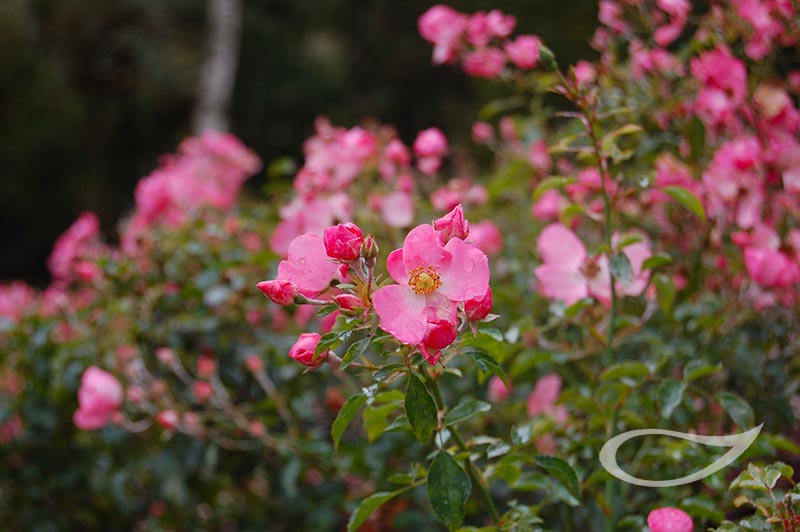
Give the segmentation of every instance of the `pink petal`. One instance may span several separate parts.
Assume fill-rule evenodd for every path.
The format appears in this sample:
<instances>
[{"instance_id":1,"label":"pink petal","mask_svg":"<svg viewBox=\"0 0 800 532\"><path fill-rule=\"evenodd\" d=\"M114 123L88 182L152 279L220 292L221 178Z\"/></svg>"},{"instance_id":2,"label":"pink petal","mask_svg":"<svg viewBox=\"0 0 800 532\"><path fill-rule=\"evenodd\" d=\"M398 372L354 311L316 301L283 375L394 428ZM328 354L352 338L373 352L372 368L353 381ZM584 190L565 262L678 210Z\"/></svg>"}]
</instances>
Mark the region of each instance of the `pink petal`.
<instances>
[{"instance_id":1,"label":"pink petal","mask_svg":"<svg viewBox=\"0 0 800 532\"><path fill-rule=\"evenodd\" d=\"M277 279L291 281L297 286L299 291L305 295L314 296L328 287L331 281L337 274L339 265L331 261L327 256L322 238L312 233L306 233L294 239L289 247L288 258L279 264Z\"/></svg>"},{"instance_id":2,"label":"pink petal","mask_svg":"<svg viewBox=\"0 0 800 532\"><path fill-rule=\"evenodd\" d=\"M559 375L552 373L544 376L538 380L532 392L529 396L527 404L528 415L532 416L552 411L555 404L561 391L562 381Z\"/></svg>"},{"instance_id":3,"label":"pink petal","mask_svg":"<svg viewBox=\"0 0 800 532\"><path fill-rule=\"evenodd\" d=\"M557 223L548 226L541 232L537 240L537 249L545 264L556 266L562 270L577 270L582 264L586 257L586 251L584 245L573 232L561 224Z\"/></svg>"},{"instance_id":4,"label":"pink petal","mask_svg":"<svg viewBox=\"0 0 800 532\"><path fill-rule=\"evenodd\" d=\"M79 408L74 414L73 419L74 424L79 428L83 430L97 430L103 427L108 422L111 413L86 411Z\"/></svg>"},{"instance_id":5,"label":"pink petal","mask_svg":"<svg viewBox=\"0 0 800 532\"><path fill-rule=\"evenodd\" d=\"M408 281L408 275L403 258L402 249L397 249L392 251L387 258L387 269L390 275L397 283L405 285Z\"/></svg>"},{"instance_id":6,"label":"pink petal","mask_svg":"<svg viewBox=\"0 0 800 532\"><path fill-rule=\"evenodd\" d=\"M586 280L580 272L576 270L566 270L556 266L543 265L536 268L534 273L538 281L541 293L550 298L559 299L569 306L582 299L588 296L588 290Z\"/></svg>"},{"instance_id":7,"label":"pink petal","mask_svg":"<svg viewBox=\"0 0 800 532\"><path fill-rule=\"evenodd\" d=\"M439 263L439 271L442 283L438 291L450 299L456 301L463 301L485 295L488 288L490 274L488 264L488 258L483 252L459 239L451 239L444 248L449 255L449 261Z\"/></svg>"},{"instance_id":8,"label":"pink petal","mask_svg":"<svg viewBox=\"0 0 800 532\"><path fill-rule=\"evenodd\" d=\"M381 320L381 328L386 331L405 344L415 345L420 343L424 337L427 325L426 306L425 296L419 296L406 286L398 285L388 285L375 292L373 296L373 304L376 312Z\"/></svg>"},{"instance_id":9,"label":"pink petal","mask_svg":"<svg viewBox=\"0 0 800 532\"><path fill-rule=\"evenodd\" d=\"M440 234L430 225L424 224L416 227L409 232L405 239L402 250L402 254L407 272L417 267L438 266L440 263L445 262L449 259L449 255L445 253Z\"/></svg>"}]
</instances>

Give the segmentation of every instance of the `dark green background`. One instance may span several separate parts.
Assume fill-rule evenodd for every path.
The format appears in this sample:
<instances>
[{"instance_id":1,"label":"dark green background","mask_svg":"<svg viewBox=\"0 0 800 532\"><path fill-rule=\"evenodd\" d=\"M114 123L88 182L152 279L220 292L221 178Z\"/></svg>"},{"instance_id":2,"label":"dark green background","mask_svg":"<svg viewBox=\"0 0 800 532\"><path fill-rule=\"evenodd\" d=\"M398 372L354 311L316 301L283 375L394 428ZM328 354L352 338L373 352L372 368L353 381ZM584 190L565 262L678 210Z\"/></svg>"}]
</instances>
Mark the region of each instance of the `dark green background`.
<instances>
[{"instance_id":1,"label":"dark green background","mask_svg":"<svg viewBox=\"0 0 800 532\"><path fill-rule=\"evenodd\" d=\"M116 220L132 207L135 182L157 165L159 155L173 150L181 138L189 134L197 76L205 49L205 2L198 0L3 0L0 5L0 148L0 279L23 278L40 286L49 281L44 263L55 238L85 209L99 213L106 236L113 240ZM300 157L302 140L312 132L314 117L327 114L335 123L350 126L371 117L396 126L404 140L411 141L417 130L437 124L457 141L465 137L480 105L502 90L489 82L469 79L455 68L431 66L431 47L417 35L416 18L435 2L416 0L246 0L242 48L232 112L233 130L267 162L282 155ZM587 44L596 22L596 1L519 0L498 2L460 1L449 4L464 12L497 8L518 16L518 32L535 33L544 38L564 64L593 55ZM251 181L251 188L264 183L264 173Z\"/></svg>"}]
</instances>

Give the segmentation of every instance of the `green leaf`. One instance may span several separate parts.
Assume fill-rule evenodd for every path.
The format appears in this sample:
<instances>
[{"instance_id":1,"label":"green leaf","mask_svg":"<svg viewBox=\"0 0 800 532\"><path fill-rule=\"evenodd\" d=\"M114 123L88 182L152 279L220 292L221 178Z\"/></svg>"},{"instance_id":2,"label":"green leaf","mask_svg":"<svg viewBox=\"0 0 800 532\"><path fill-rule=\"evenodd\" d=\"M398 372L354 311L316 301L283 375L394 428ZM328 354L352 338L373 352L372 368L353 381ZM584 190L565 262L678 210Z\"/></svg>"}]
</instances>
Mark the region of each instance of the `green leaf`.
<instances>
[{"instance_id":1,"label":"green leaf","mask_svg":"<svg viewBox=\"0 0 800 532\"><path fill-rule=\"evenodd\" d=\"M538 201L546 191L559 188L562 188L567 185L576 182L575 178L560 176L552 176L541 181L536 187L533 193L533 201Z\"/></svg>"},{"instance_id":2,"label":"green leaf","mask_svg":"<svg viewBox=\"0 0 800 532\"><path fill-rule=\"evenodd\" d=\"M657 391L657 395L661 410L661 414L664 419L669 418L672 414L675 408L681 403L686 387L686 383L675 379L666 379L659 384Z\"/></svg>"},{"instance_id":3,"label":"green leaf","mask_svg":"<svg viewBox=\"0 0 800 532\"><path fill-rule=\"evenodd\" d=\"M642 271L653 270L671 263L672 259L668 256L660 254L652 256L648 258L643 262L641 267Z\"/></svg>"},{"instance_id":4,"label":"green leaf","mask_svg":"<svg viewBox=\"0 0 800 532\"><path fill-rule=\"evenodd\" d=\"M377 492L362 500L356 509L351 515L347 527L348 532L356 532L378 508L396 496L408 490L408 487L391 492Z\"/></svg>"},{"instance_id":5,"label":"green leaf","mask_svg":"<svg viewBox=\"0 0 800 532\"><path fill-rule=\"evenodd\" d=\"M603 381L616 380L624 378L643 379L649 374L649 369L644 363L635 361L629 361L627 362L623 362L612 365L601 373L600 378Z\"/></svg>"},{"instance_id":6,"label":"green leaf","mask_svg":"<svg viewBox=\"0 0 800 532\"><path fill-rule=\"evenodd\" d=\"M720 364L712 365L703 359L695 359L686 364L683 371L683 376L684 380L689 381L697 379L714 373L721 370L722 368Z\"/></svg>"},{"instance_id":7,"label":"green leaf","mask_svg":"<svg viewBox=\"0 0 800 532\"><path fill-rule=\"evenodd\" d=\"M438 519L451 531L456 530L462 522L465 514L465 506L471 491L471 482L468 475L447 451L441 450L436 455L429 470L427 492L430 503Z\"/></svg>"},{"instance_id":8,"label":"green leaf","mask_svg":"<svg viewBox=\"0 0 800 532\"><path fill-rule=\"evenodd\" d=\"M534 461L560 482L574 498L580 501L581 497L581 493L580 484L577 475L572 467L568 463L561 459L550 456L534 456Z\"/></svg>"},{"instance_id":9,"label":"green leaf","mask_svg":"<svg viewBox=\"0 0 800 532\"><path fill-rule=\"evenodd\" d=\"M675 299L676 293L676 288L671 278L665 275L662 274L655 276L654 281L656 292L657 300L662 311L669 316Z\"/></svg>"},{"instance_id":10,"label":"green leaf","mask_svg":"<svg viewBox=\"0 0 800 532\"><path fill-rule=\"evenodd\" d=\"M338 451L338 446L342 436L352 420L366 401L366 397L360 394L349 397L342 407L339 411L336 418L333 423L331 429L331 435L334 442L334 446Z\"/></svg>"},{"instance_id":11,"label":"green leaf","mask_svg":"<svg viewBox=\"0 0 800 532\"><path fill-rule=\"evenodd\" d=\"M676 186L668 186L662 190L672 197L672 198L694 214L702 221L706 221L706 217L703 205L697 197L692 192L685 188Z\"/></svg>"},{"instance_id":12,"label":"green leaf","mask_svg":"<svg viewBox=\"0 0 800 532\"><path fill-rule=\"evenodd\" d=\"M366 352L370 344L372 336L368 336L359 340L350 345L342 359L339 369L344 370L353 362Z\"/></svg>"},{"instance_id":13,"label":"green leaf","mask_svg":"<svg viewBox=\"0 0 800 532\"><path fill-rule=\"evenodd\" d=\"M368 440L371 443L384 433L388 425L388 417L397 407L392 404L378 406L372 406L365 408L362 417L365 430L367 434Z\"/></svg>"},{"instance_id":14,"label":"green leaf","mask_svg":"<svg viewBox=\"0 0 800 532\"><path fill-rule=\"evenodd\" d=\"M509 385L509 381L508 377L503 369L500 365L489 353L482 349L470 346L462 350L462 354L472 359L481 371L485 373L493 373L499 377L508 387Z\"/></svg>"},{"instance_id":15,"label":"green leaf","mask_svg":"<svg viewBox=\"0 0 800 532\"><path fill-rule=\"evenodd\" d=\"M737 425L741 428L746 429L753 427L754 423L754 415L752 409L749 404L740 397L730 392L720 392L715 397Z\"/></svg>"},{"instance_id":16,"label":"green leaf","mask_svg":"<svg viewBox=\"0 0 800 532\"><path fill-rule=\"evenodd\" d=\"M631 281L633 274L632 266L629 259L625 254L620 252L611 256L609 260L609 267L611 274L623 284L627 284Z\"/></svg>"},{"instance_id":17,"label":"green leaf","mask_svg":"<svg viewBox=\"0 0 800 532\"><path fill-rule=\"evenodd\" d=\"M405 405L406 414L414 435L421 443L425 443L430 439L437 427L438 423L438 413L434 401L426 388L419 378L412 373L409 373L408 385L406 390Z\"/></svg>"},{"instance_id":18,"label":"green leaf","mask_svg":"<svg viewBox=\"0 0 800 532\"><path fill-rule=\"evenodd\" d=\"M705 128L703 123L696 115L689 124L688 130L685 135L688 138L690 146L690 160L696 163L706 148Z\"/></svg>"},{"instance_id":19,"label":"green leaf","mask_svg":"<svg viewBox=\"0 0 800 532\"><path fill-rule=\"evenodd\" d=\"M445 426L450 426L470 418L479 413L487 411L491 409L491 405L486 402L477 400L470 398L466 398L448 412L445 418Z\"/></svg>"}]
</instances>

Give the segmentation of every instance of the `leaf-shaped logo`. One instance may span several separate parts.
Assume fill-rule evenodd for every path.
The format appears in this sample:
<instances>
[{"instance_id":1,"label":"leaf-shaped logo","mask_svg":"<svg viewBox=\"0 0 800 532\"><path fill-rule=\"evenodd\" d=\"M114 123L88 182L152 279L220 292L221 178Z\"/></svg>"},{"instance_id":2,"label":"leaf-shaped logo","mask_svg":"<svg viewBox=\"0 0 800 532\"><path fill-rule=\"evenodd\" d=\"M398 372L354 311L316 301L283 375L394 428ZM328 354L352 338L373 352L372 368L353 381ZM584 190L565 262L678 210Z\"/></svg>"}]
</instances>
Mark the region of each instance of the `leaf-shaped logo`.
<instances>
[{"instance_id":1,"label":"leaf-shaped logo","mask_svg":"<svg viewBox=\"0 0 800 532\"><path fill-rule=\"evenodd\" d=\"M671 487L691 483L704 478L726 467L739 457L754 441L763 427L763 423L750 430L737 434L721 436L705 436L661 429L642 429L625 432L606 442L599 454L600 462L607 471L619 479L631 484L648 487ZM697 472L680 478L668 480L651 480L641 479L628 474L619 467L616 458L617 451L622 444L640 436L657 435L674 437L705 445L730 448L726 453L708 466Z\"/></svg>"}]
</instances>

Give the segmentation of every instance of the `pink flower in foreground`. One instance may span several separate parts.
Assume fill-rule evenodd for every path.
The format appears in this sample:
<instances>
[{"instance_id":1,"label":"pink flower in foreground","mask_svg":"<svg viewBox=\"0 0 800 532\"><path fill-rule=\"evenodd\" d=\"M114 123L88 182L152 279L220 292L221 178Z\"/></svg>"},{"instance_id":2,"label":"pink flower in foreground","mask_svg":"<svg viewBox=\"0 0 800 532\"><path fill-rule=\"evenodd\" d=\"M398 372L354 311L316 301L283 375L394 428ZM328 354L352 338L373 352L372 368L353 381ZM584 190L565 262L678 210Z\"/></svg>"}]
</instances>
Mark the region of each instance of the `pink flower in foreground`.
<instances>
[{"instance_id":1,"label":"pink flower in foreground","mask_svg":"<svg viewBox=\"0 0 800 532\"><path fill-rule=\"evenodd\" d=\"M314 296L328 288L332 279L338 276L340 265L331 261L327 254L322 239L316 235L309 232L294 239L289 247L287 259L279 262L277 280L292 281L300 294L308 296Z\"/></svg>"},{"instance_id":2,"label":"pink flower in foreground","mask_svg":"<svg viewBox=\"0 0 800 532\"><path fill-rule=\"evenodd\" d=\"M315 350L321 339L320 335L316 333L302 333L294 345L290 348L289 355L291 358L306 366L313 367L318 367L324 363L327 355L327 351L321 353L315 358Z\"/></svg>"},{"instance_id":3,"label":"pink flower in foreground","mask_svg":"<svg viewBox=\"0 0 800 532\"><path fill-rule=\"evenodd\" d=\"M480 321L487 317L491 312L493 305L493 300L491 288L490 287L484 295L468 300L464 304L464 310L468 319L472 321Z\"/></svg>"},{"instance_id":4,"label":"pink flower in foreground","mask_svg":"<svg viewBox=\"0 0 800 532\"><path fill-rule=\"evenodd\" d=\"M282 280L271 280L269 281L262 281L257 284L257 288L263 292L265 296L275 303L283 306L292 304L298 293L297 286L290 281Z\"/></svg>"},{"instance_id":5,"label":"pink flower in foreground","mask_svg":"<svg viewBox=\"0 0 800 532\"><path fill-rule=\"evenodd\" d=\"M363 233L359 227L352 223L346 223L326 228L324 232L324 244L327 255L332 258L344 261L351 261L357 259L360 255L361 249L364 239Z\"/></svg>"},{"instance_id":6,"label":"pink flower in foreground","mask_svg":"<svg viewBox=\"0 0 800 532\"><path fill-rule=\"evenodd\" d=\"M652 532L693 532L694 526L691 518L685 511L672 507L661 507L650 512L647 518L647 522L648 526Z\"/></svg>"},{"instance_id":7,"label":"pink flower in foreground","mask_svg":"<svg viewBox=\"0 0 800 532\"><path fill-rule=\"evenodd\" d=\"M419 345L425 337L429 322L436 322L428 317L431 312L452 323L450 316L455 313L456 303L484 295L488 287L489 276L488 259L484 253L455 237L444 244L440 235L431 225L424 224L412 229L406 237L402 248L392 251L387 258L387 268L392 278L399 284L382 287L373 296L374 307L381 320L381 327L405 344Z\"/></svg>"},{"instance_id":8,"label":"pink flower in foreground","mask_svg":"<svg viewBox=\"0 0 800 532\"><path fill-rule=\"evenodd\" d=\"M449 213L434 221L434 227L440 234L444 242L448 242L452 238L458 238L464 240L470 232L470 227L469 222L465 219L462 205L458 203Z\"/></svg>"},{"instance_id":9,"label":"pink flower in foreground","mask_svg":"<svg viewBox=\"0 0 800 532\"><path fill-rule=\"evenodd\" d=\"M539 282L540 290L545 296L562 300L567 305L571 305L580 300L591 295L605 305L610 303L610 282L607 257L603 255L589 258L583 244L574 233L559 223L548 225L537 238L537 248L544 263L537 267L534 273Z\"/></svg>"},{"instance_id":10,"label":"pink flower in foreground","mask_svg":"<svg viewBox=\"0 0 800 532\"><path fill-rule=\"evenodd\" d=\"M540 53L540 39L532 35L521 35L514 40L505 44L504 48L509 60L518 67L524 69L531 69L537 66Z\"/></svg>"},{"instance_id":11,"label":"pink flower in foreground","mask_svg":"<svg viewBox=\"0 0 800 532\"><path fill-rule=\"evenodd\" d=\"M90 366L82 375L81 384L78 394L79 407L73 416L73 420L76 426L84 430L96 430L102 428L112 417L123 402L123 393L122 386L112 374L95 366Z\"/></svg>"}]
</instances>

